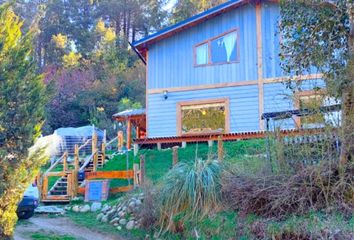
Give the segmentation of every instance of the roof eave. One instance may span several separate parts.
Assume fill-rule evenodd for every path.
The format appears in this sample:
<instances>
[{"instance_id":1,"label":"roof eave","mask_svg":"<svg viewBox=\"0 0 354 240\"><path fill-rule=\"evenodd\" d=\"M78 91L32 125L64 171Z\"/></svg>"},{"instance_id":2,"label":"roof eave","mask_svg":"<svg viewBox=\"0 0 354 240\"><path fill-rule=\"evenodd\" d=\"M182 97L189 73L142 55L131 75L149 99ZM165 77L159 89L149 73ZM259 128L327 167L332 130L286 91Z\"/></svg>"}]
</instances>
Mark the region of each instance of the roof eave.
<instances>
[{"instance_id":1,"label":"roof eave","mask_svg":"<svg viewBox=\"0 0 354 240\"><path fill-rule=\"evenodd\" d=\"M220 5L203 12L181 22L166 28L158 32L144 38L140 40L133 42L133 46L137 49L144 55L146 50L147 50L148 46L156 42L169 37L175 34L184 30L192 27L211 18L221 14L224 12L231 10L245 4L249 3L252 0L233 0Z\"/></svg>"}]
</instances>

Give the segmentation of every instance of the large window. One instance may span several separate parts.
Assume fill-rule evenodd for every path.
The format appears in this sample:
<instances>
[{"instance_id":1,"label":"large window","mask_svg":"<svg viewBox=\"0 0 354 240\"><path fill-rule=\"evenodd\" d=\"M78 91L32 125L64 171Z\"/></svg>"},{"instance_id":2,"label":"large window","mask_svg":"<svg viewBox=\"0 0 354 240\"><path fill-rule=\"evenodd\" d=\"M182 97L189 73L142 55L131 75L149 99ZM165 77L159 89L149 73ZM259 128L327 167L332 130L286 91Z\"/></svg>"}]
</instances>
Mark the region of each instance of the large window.
<instances>
[{"instance_id":1,"label":"large window","mask_svg":"<svg viewBox=\"0 0 354 240\"><path fill-rule=\"evenodd\" d=\"M237 34L237 30L233 30L199 44L195 48L195 65L200 66L212 64L221 64L237 62L238 60L238 53L237 48L238 50L237 41L238 36Z\"/></svg>"},{"instance_id":2,"label":"large window","mask_svg":"<svg viewBox=\"0 0 354 240\"><path fill-rule=\"evenodd\" d=\"M192 134L215 133L225 133L229 132L229 105L227 99L223 99L219 100L212 100L192 102L178 103L178 134L181 135Z\"/></svg>"},{"instance_id":3,"label":"large window","mask_svg":"<svg viewBox=\"0 0 354 240\"><path fill-rule=\"evenodd\" d=\"M296 108L300 109L301 110L307 110L311 112L311 114L307 116L299 117L296 120L298 127L306 128L309 127L320 127L324 125L325 121L325 115L318 110L324 105L324 96L322 92L320 91L303 91L305 92L300 92L296 94Z\"/></svg>"}]
</instances>

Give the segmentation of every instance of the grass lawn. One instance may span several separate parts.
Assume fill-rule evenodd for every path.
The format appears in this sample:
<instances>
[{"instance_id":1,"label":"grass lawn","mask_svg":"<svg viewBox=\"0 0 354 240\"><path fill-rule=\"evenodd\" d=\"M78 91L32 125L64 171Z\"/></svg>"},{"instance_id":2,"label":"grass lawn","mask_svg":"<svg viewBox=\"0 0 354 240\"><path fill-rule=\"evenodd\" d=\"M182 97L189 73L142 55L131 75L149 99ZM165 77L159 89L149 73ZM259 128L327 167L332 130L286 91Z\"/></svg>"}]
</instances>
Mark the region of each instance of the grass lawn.
<instances>
[{"instance_id":1,"label":"grass lawn","mask_svg":"<svg viewBox=\"0 0 354 240\"><path fill-rule=\"evenodd\" d=\"M225 163L232 164L234 168L244 172L254 173L262 171L266 168L268 163L267 161L266 154L265 141L260 139L254 140L226 142L225 141L224 146ZM138 154L145 154L146 158L146 172L147 178L151 180L154 183L158 182L168 171L172 166L172 149L164 149L160 151L155 149L149 150L142 149ZM178 158L180 162L188 162L193 163L196 158L203 159L208 159L208 156L215 159L217 158L217 144L216 141L211 149L206 143L198 144L188 144L186 148L178 148Z\"/></svg>"},{"instance_id":2,"label":"grass lawn","mask_svg":"<svg viewBox=\"0 0 354 240\"><path fill-rule=\"evenodd\" d=\"M47 234L49 233L42 233L39 232L31 234L31 239L36 240L75 240L77 239L68 235L57 235L53 233Z\"/></svg>"}]
</instances>

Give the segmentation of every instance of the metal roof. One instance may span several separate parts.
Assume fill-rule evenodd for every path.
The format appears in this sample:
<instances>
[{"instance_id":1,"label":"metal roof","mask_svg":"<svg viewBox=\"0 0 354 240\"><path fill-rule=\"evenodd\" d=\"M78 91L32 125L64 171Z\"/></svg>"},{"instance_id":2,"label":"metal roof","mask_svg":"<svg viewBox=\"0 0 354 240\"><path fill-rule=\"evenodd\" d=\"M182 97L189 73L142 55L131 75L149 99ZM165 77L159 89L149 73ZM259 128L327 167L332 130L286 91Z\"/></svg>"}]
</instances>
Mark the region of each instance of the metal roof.
<instances>
[{"instance_id":1,"label":"metal roof","mask_svg":"<svg viewBox=\"0 0 354 240\"><path fill-rule=\"evenodd\" d=\"M140 109L130 109L117 113L113 115L113 118L124 117L128 117L141 115L145 115L145 111L146 112L144 108Z\"/></svg>"},{"instance_id":2,"label":"metal roof","mask_svg":"<svg viewBox=\"0 0 354 240\"><path fill-rule=\"evenodd\" d=\"M172 25L146 37L134 42L133 41L133 46L138 48L146 44L150 43L154 41L158 41L158 37L159 38L169 37L165 35L180 31L192 26L192 23L197 24L223 12L236 7L240 5L251 1L249 0L231 0L227 2L226 2L208 10L187 19L176 24Z\"/></svg>"}]
</instances>

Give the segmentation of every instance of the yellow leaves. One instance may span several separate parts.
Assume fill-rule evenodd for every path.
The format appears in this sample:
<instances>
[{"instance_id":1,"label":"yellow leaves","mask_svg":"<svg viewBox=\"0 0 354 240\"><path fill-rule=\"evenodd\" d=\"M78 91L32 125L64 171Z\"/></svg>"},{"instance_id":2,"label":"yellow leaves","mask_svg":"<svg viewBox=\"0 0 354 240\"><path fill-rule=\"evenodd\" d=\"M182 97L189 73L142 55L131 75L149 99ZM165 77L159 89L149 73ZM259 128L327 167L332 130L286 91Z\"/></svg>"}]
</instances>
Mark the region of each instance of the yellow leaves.
<instances>
[{"instance_id":1,"label":"yellow leaves","mask_svg":"<svg viewBox=\"0 0 354 240\"><path fill-rule=\"evenodd\" d=\"M62 49L64 49L66 47L68 40L67 36L64 35L60 33L56 35L53 35L52 37L52 41L54 42L56 47Z\"/></svg>"},{"instance_id":2,"label":"yellow leaves","mask_svg":"<svg viewBox=\"0 0 354 240\"><path fill-rule=\"evenodd\" d=\"M111 43L115 41L116 37L116 35L113 29L111 28L107 28L107 30L104 35L103 40L103 42L107 43Z\"/></svg>"},{"instance_id":3,"label":"yellow leaves","mask_svg":"<svg viewBox=\"0 0 354 240\"><path fill-rule=\"evenodd\" d=\"M79 63L79 61L81 58L82 57L80 53L76 53L72 51L70 53L63 56L63 62L65 67L70 67L77 66Z\"/></svg>"},{"instance_id":4,"label":"yellow leaves","mask_svg":"<svg viewBox=\"0 0 354 240\"><path fill-rule=\"evenodd\" d=\"M102 19L100 19L97 24L96 27L96 31L101 34L105 34L104 33L106 30L105 24Z\"/></svg>"},{"instance_id":5,"label":"yellow leaves","mask_svg":"<svg viewBox=\"0 0 354 240\"><path fill-rule=\"evenodd\" d=\"M3 44L1 51L4 55L5 54L12 48L16 46L18 41L21 37L22 36L21 29L23 22L21 22L19 18L12 10L8 9L1 15L2 21L0 21L0 40ZM1 55L0 58L1 60Z\"/></svg>"},{"instance_id":6,"label":"yellow leaves","mask_svg":"<svg viewBox=\"0 0 354 240\"><path fill-rule=\"evenodd\" d=\"M113 28L109 27L106 27L104 22L101 18L97 23L95 28L98 34L99 33L101 36L101 40L103 44L108 44L113 43L116 39L116 34Z\"/></svg>"}]
</instances>

